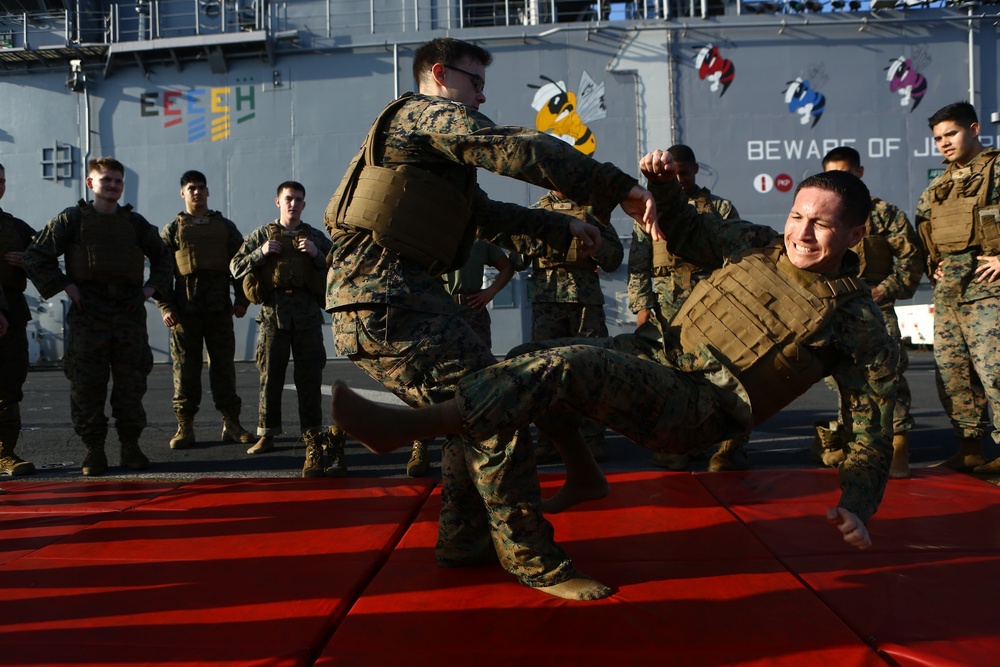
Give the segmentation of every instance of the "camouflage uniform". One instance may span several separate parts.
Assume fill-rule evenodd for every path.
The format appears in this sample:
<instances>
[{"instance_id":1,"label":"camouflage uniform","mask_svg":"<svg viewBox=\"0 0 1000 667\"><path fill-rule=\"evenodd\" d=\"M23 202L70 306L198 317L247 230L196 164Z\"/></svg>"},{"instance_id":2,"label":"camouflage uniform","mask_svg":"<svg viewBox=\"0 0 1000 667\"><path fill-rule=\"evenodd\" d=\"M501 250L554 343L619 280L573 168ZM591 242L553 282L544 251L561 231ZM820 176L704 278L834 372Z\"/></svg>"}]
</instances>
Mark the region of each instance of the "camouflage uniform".
<instances>
[{"instance_id":1,"label":"camouflage uniform","mask_svg":"<svg viewBox=\"0 0 1000 667\"><path fill-rule=\"evenodd\" d=\"M179 321L170 330L170 349L173 367L173 405L175 412L193 415L198 412L202 395L201 373L203 362L203 347L207 349L210 360L209 371L210 386L216 409L224 414L233 413L238 416L241 409L241 400L236 391L235 364L235 340L230 285L235 293L235 304L246 308L249 304L240 283L228 273L197 272L186 276L175 270L172 291L169 298L156 301L162 313L174 312ZM171 253L180 249L180 227L182 223L198 225L199 219L182 211L162 229L161 238ZM243 237L233 222L210 210L202 220L207 222L208 216L221 218L226 230L226 254L231 259L243 244Z\"/></svg>"},{"instance_id":2,"label":"camouflage uniform","mask_svg":"<svg viewBox=\"0 0 1000 667\"><path fill-rule=\"evenodd\" d=\"M766 415L755 416L751 400L723 360L702 344L694 352L682 353L672 329L664 332L655 318L634 333L603 340L579 339L567 347L553 347L519 356L465 377L455 390L466 438L484 438L492 433L541 420L566 418L561 409L589 415L638 443L653 449L683 452L745 433ZM851 409L852 434L848 456L840 471L842 495L839 504L866 522L877 508L885 488L891 455L891 418L895 395L894 372L897 350L882 325L880 311L869 296L861 295L838 307L829 323L805 343L829 361L824 365L838 381ZM704 266L722 266L723 262L752 248L763 248L781 241L781 234L769 228L739 221L722 223L701 220L693 207L686 206L682 190L675 182L653 186L661 227L675 249ZM857 258L848 254L840 272L827 278L853 275L857 270Z\"/></svg>"},{"instance_id":3,"label":"camouflage uniform","mask_svg":"<svg viewBox=\"0 0 1000 667\"><path fill-rule=\"evenodd\" d=\"M897 370L897 398L893 416L893 432L898 434L907 432L913 428L914 421L910 413L911 392L904 374L908 367L908 355L905 348L901 343L901 335L894 306L896 300L911 298L915 292L923 271L923 257L915 230L908 220L904 212L897 207L876 197L872 197L872 210L869 220L868 235L882 237L888 242L892 252L892 264L890 273L882 280L875 280L862 268L861 276L870 287L881 287L886 299L880 306L888 333L900 348ZM844 408L841 404L839 421L843 424Z\"/></svg>"},{"instance_id":4,"label":"camouflage uniform","mask_svg":"<svg viewBox=\"0 0 1000 667\"><path fill-rule=\"evenodd\" d=\"M495 357L460 316L452 298L444 291L440 277L378 245L368 231L331 229L334 240L326 306L333 314L336 349L414 408L452 399L455 385L466 373L495 364ZM567 555L554 543L552 527L541 515L539 490L529 442L512 429L477 441L452 436L444 444L442 454L442 509L436 553L440 564L461 564L496 558L524 584L535 586L557 585L574 575ZM495 127L492 121L470 107L441 98L417 94L396 113L378 150L382 167L413 163L442 176L465 193L477 166L556 190L584 203L620 202L637 182L610 164L599 164L558 139L522 128ZM570 244L568 216L492 201L476 186L471 194L472 224L468 225L468 238L454 265L463 265L474 234L524 255L563 257Z\"/></svg>"},{"instance_id":5,"label":"camouflage uniform","mask_svg":"<svg viewBox=\"0 0 1000 667\"><path fill-rule=\"evenodd\" d=\"M478 238L473 245L469 259L463 267L442 276L446 292L452 296L458 306L460 315L470 326L487 347L492 348L491 320L488 307L478 310L466 305L465 298L481 291L485 265L495 266L501 256L506 256L502 249Z\"/></svg>"},{"instance_id":6,"label":"camouflage uniform","mask_svg":"<svg viewBox=\"0 0 1000 667\"><path fill-rule=\"evenodd\" d=\"M26 273L21 269L7 264L2 256L7 252L25 251L36 233L28 224L0 209L0 284L0 308L8 321L9 329L0 339L0 388L0 455L12 454L21 429L21 418L19 405L23 397L22 389L28 373L28 347L26 327L31 318L29 309L23 294L26 286Z\"/></svg>"},{"instance_id":7,"label":"camouflage uniform","mask_svg":"<svg viewBox=\"0 0 1000 667\"><path fill-rule=\"evenodd\" d=\"M977 224L973 240L965 250L949 252L939 249L930 237L935 219L934 200L940 190L952 186L952 176L961 171L953 164L929 185L918 202L915 218L920 240L925 250L928 276L932 276L938 267L944 274L934 285L934 355L937 367L936 379L940 398L958 438L965 440L982 440L988 405L993 413L992 439L1000 444L1000 357L997 352L997 341L1000 337L1000 281L976 282L974 270L981 263L975 258L998 253L984 250L978 243L979 231ZM982 189L968 195L979 197L985 194L985 204L996 207L1000 200L1000 169L994 161L991 175L978 185ZM994 151L983 150L966 167L973 167L993 157ZM958 182L953 187L965 187Z\"/></svg>"},{"instance_id":8,"label":"camouflage uniform","mask_svg":"<svg viewBox=\"0 0 1000 667\"><path fill-rule=\"evenodd\" d=\"M604 307L604 296L596 268L579 268L563 266L542 266L536 260L527 289L532 306L532 341L538 341L572 337L608 337ZM624 249L616 230L610 223L610 209L596 211L589 207L582 207L549 191L533 207L562 212L582 218L586 216L600 227L602 243L594 257L597 266L604 272L611 273L618 269L624 257ZM584 440L598 459L602 457L605 427L597 422L585 418L581 428ZM540 461L556 459L553 443L544 434L540 434L535 458Z\"/></svg>"},{"instance_id":9,"label":"camouflage uniform","mask_svg":"<svg viewBox=\"0 0 1000 667\"><path fill-rule=\"evenodd\" d=\"M322 396L322 374L327 358L322 329L324 321L320 297L306 288L285 289L275 288L272 297L262 304L256 319L259 325L256 360L260 376L259 412L257 434L263 436L281 433L281 396L290 354L294 359L294 380L298 402L300 427L303 433L323 426ZM268 260L261 247L269 241L272 226L280 224L276 221L258 228L249 234L231 262L231 272L239 280ZM304 223L295 229L303 228L318 250L313 262L316 269L325 272L327 255L332 244L323 232Z\"/></svg>"},{"instance_id":10,"label":"camouflage uniform","mask_svg":"<svg viewBox=\"0 0 1000 667\"><path fill-rule=\"evenodd\" d=\"M160 239L157 229L138 213L119 207L119 214L128 211L128 219L134 230L137 245L149 261L149 276L143 286L72 279L60 269L58 259L73 245L81 243L82 206L78 204L63 211L50 221L26 250L25 269L43 298L48 299L73 284L80 290L83 308L71 303L67 318L67 333L64 372L70 383L71 413L75 431L89 448L103 446L108 428L108 420L104 413L109 377L112 382L110 401L120 440L137 440L146 425L146 415L142 402L153 361L147 335L144 287L152 287L160 296L168 292L172 265L170 255Z\"/></svg>"},{"instance_id":11,"label":"camouflage uniform","mask_svg":"<svg viewBox=\"0 0 1000 667\"><path fill-rule=\"evenodd\" d=\"M674 256L675 268L653 267L653 245L651 237L638 225L634 224L628 262L628 294L630 310L634 313L647 309L657 312L664 322L669 322L698 282L712 272ZM700 213L713 213L720 218L730 220L739 219L739 213L729 200L711 194L708 188L701 187L697 195L688 199Z\"/></svg>"}]
</instances>

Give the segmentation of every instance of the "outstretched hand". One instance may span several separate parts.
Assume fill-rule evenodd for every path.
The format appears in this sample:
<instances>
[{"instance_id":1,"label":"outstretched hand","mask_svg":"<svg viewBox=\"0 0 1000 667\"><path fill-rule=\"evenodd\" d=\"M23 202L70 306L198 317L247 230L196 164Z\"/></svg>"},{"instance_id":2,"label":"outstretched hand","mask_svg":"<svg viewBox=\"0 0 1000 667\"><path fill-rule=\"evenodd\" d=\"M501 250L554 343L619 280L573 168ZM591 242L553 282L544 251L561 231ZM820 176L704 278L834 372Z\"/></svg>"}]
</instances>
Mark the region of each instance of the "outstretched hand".
<instances>
[{"instance_id":1,"label":"outstretched hand","mask_svg":"<svg viewBox=\"0 0 1000 667\"><path fill-rule=\"evenodd\" d=\"M636 184L621 202L622 210L631 217L656 241L663 240L663 235L657 223L657 214L655 202L652 194L645 188Z\"/></svg>"},{"instance_id":2,"label":"outstretched hand","mask_svg":"<svg viewBox=\"0 0 1000 667\"><path fill-rule=\"evenodd\" d=\"M865 525L855 514L841 507L827 509L827 520L842 533L844 541L850 545L862 550L869 548L872 542Z\"/></svg>"}]
</instances>

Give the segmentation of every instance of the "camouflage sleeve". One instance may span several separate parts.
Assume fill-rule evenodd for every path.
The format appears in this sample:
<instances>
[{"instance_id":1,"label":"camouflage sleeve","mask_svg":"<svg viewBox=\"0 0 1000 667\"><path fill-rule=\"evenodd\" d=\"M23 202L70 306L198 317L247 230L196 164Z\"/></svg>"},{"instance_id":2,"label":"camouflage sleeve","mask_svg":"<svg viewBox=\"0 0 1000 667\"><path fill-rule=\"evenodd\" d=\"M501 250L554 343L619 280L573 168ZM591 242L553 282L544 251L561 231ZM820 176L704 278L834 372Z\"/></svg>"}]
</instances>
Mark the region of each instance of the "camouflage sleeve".
<instances>
[{"instance_id":1,"label":"camouflage sleeve","mask_svg":"<svg viewBox=\"0 0 1000 667\"><path fill-rule=\"evenodd\" d=\"M172 266L175 268L173 254L179 247L179 243L177 239L177 223L176 218L167 223L160 232L160 236L161 240L170 253ZM174 298L174 286L172 280L170 288L166 294L157 293L154 298L155 304L162 313L172 310L175 303Z\"/></svg>"},{"instance_id":2,"label":"camouflage sleeve","mask_svg":"<svg viewBox=\"0 0 1000 667\"><path fill-rule=\"evenodd\" d=\"M228 219L224 218L224 222L227 229L227 254L231 260L239 250L243 243L244 239L242 234L234 222ZM244 293L242 280L238 280L230 274L229 279L232 287L234 298L234 306L241 306L246 309L251 303Z\"/></svg>"},{"instance_id":3,"label":"camouflage sleeve","mask_svg":"<svg viewBox=\"0 0 1000 667\"><path fill-rule=\"evenodd\" d=\"M649 187L656 201L659 225L668 242L671 252L690 262L709 270L721 267L726 259L737 255L750 248L766 247L782 235L769 227L738 220L721 220L714 211L699 213L695 206L689 202L675 178L667 183L650 183Z\"/></svg>"},{"instance_id":4,"label":"camouflage sleeve","mask_svg":"<svg viewBox=\"0 0 1000 667\"><path fill-rule=\"evenodd\" d=\"M879 286L884 290L887 298L891 301L910 298L915 293L924 269L923 257L916 233L903 211L891 204L881 201L872 214L873 227L884 234L892 249L893 256L891 273Z\"/></svg>"},{"instance_id":5,"label":"camouflage sleeve","mask_svg":"<svg viewBox=\"0 0 1000 667\"><path fill-rule=\"evenodd\" d=\"M628 280L627 287L630 312L636 313L645 309L655 309L657 301L652 284L652 242L650 237L637 223L633 223L632 240L630 247L628 262Z\"/></svg>"},{"instance_id":6,"label":"camouflage sleeve","mask_svg":"<svg viewBox=\"0 0 1000 667\"><path fill-rule=\"evenodd\" d=\"M266 261L263 252L262 247L269 237L268 226L266 224L252 232L245 238L243 243L230 262L230 272L235 279L240 280L255 268Z\"/></svg>"},{"instance_id":7,"label":"camouflage sleeve","mask_svg":"<svg viewBox=\"0 0 1000 667\"><path fill-rule=\"evenodd\" d=\"M156 227L151 224L140 214L133 212L131 216L136 229L140 247L145 255L149 260L149 277L145 283L145 287L152 287L157 295L161 297L169 295L174 271L174 264L173 255L164 243Z\"/></svg>"},{"instance_id":8,"label":"camouflage sleeve","mask_svg":"<svg viewBox=\"0 0 1000 667\"><path fill-rule=\"evenodd\" d=\"M65 210L51 220L35 238L25 251L24 264L25 271L43 299L48 299L62 291L72 282L60 268L58 258L64 254L72 237L70 228L74 224L79 225L80 218L78 207L72 207Z\"/></svg>"},{"instance_id":9,"label":"camouflage sleeve","mask_svg":"<svg viewBox=\"0 0 1000 667\"><path fill-rule=\"evenodd\" d=\"M730 219L734 220L741 218L735 206L729 200L722 198L716 198L712 200L712 206L716 213L723 219Z\"/></svg>"},{"instance_id":10,"label":"camouflage sleeve","mask_svg":"<svg viewBox=\"0 0 1000 667\"><path fill-rule=\"evenodd\" d=\"M575 218L568 215L539 208L530 208L515 204L491 200L481 188L477 188L473 204L474 218L478 228L478 236L486 241L528 257L539 257L556 260L564 259L571 240L569 225Z\"/></svg>"},{"instance_id":11,"label":"camouflage sleeve","mask_svg":"<svg viewBox=\"0 0 1000 667\"><path fill-rule=\"evenodd\" d=\"M886 332L881 313L871 298L859 296L838 311L833 321L834 335L841 357L832 375L840 390L845 419L849 417L851 432L846 460L840 466L839 477L842 494L838 505L856 514L866 524L877 509L883 495L892 454L893 410L896 400L895 370L899 353L896 344Z\"/></svg>"},{"instance_id":12,"label":"camouflage sleeve","mask_svg":"<svg viewBox=\"0 0 1000 667\"><path fill-rule=\"evenodd\" d=\"M637 184L637 180L610 163L600 163L559 139L527 128L490 126L483 127L467 134L452 134L416 131L408 136L415 143L462 164L486 169L497 174L514 178L551 190L555 190L579 204L611 209L625 198L630 189ZM470 122L470 129L476 126Z\"/></svg>"},{"instance_id":13,"label":"camouflage sleeve","mask_svg":"<svg viewBox=\"0 0 1000 667\"><path fill-rule=\"evenodd\" d=\"M616 230L613 225L607 224L600 224L600 228L602 243L598 249L594 257L598 264L601 270L610 273L616 271L621 265L624 258L624 248Z\"/></svg>"},{"instance_id":14,"label":"camouflage sleeve","mask_svg":"<svg viewBox=\"0 0 1000 667\"><path fill-rule=\"evenodd\" d=\"M932 240L931 232L929 188L922 193L918 201L914 220L920 249L925 262L925 267L928 277L933 276L935 270L941 259L939 250Z\"/></svg>"},{"instance_id":15,"label":"camouflage sleeve","mask_svg":"<svg viewBox=\"0 0 1000 667\"><path fill-rule=\"evenodd\" d=\"M325 270L327 266L327 257L332 247L332 241L323 230L308 225L310 241L311 239L316 246L318 251L313 263L319 268Z\"/></svg>"}]
</instances>

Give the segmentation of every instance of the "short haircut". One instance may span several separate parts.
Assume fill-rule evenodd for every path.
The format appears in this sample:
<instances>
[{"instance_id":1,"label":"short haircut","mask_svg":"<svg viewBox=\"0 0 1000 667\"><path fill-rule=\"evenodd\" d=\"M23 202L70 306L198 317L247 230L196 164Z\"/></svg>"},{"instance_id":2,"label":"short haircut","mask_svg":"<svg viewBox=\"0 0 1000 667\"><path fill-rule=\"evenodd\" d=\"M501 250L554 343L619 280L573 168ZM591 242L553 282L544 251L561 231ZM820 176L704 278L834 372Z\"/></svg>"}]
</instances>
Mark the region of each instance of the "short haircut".
<instances>
[{"instance_id":1,"label":"short haircut","mask_svg":"<svg viewBox=\"0 0 1000 667\"><path fill-rule=\"evenodd\" d=\"M942 122L951 121L963 127L968 128L973 124L979 122L977 114L973 105L968 102L962 101L947 105L936 112L928 119L929 128L933 130L936 125Z\"/></svg>"},{"instance_id":2,"label":"short haircut","mask_svg":"<svg viewBox=\"0 0 1000 667\"><path fill-rule=\"evenodd\" d=\"M118 171L124 176L125 172L125 168L123 164L114 157L106 156L90 159L88 162L88 174L96 170L113 171Z\"/></svg>"},{"instance_id":3,"label":"short haircut","mask_svg":"<svg viewBox=\"0 0 1000 667\"><path fill-rule=\"evenodd\" d=\"M469 58L480 63L485 67L491 66L493 59L492 54L484 48L458 39L440 36L418 47L414 54L413 69L414 80L418 85L425 74L437 63L452 65L465 58Z\"/></svg>"},{"instance_id":4,"label":"short haircut","mask_svg":"<svg viewBox=\"0 0 1000 667\"><path fill-rule=\"evenodd\" d=\"M806 178L799 183L795 190L795 195L805 188L816 188L832 192L840 196L843 208L846 215L848 226L853 227L865 224L871 212L871 193L861 180L849 172L843 171L826 171Z\"/></svg>"},{"instance_id":5,"label":"short haircut","mask_svg":"<svg viewBox=\"0 0 1000 667\"><path fill-rule=\"evenodd\" d=\"M692 163L696 164L697 162L694 152L689 146L682 144L677 144L668 148L668 151L673 157L676 162Z\"/></svg>"},{"instance_id":6,"label":"short haircut","mask_svg":"<svg viewBox=\"0 0 1000 667\"><path fill-rule=\"evenodd\" d=\"M859 152L851 146L839 146L829 151L822 159L822 164L825 170L827 164L831 162L845 162L853 169L859 169L861 166L861 158Z\"/></svg>"},{"instance_id":7,"label":"short haircut","mask_svg":"<svg viewBox=\"0 0 1000 667\"><path fill-rule=\"evenodd\" d=\"M195 170L188 170L181 175L180 182L180 186L183 187L190 183L198 183L207 185L207 179L202 172Z\"/></svg>"},{"instance_id":8,"label":"short haircut","mask_svg":"<svg viewBox=\"0 0 1000 667\"><path fill-rule=\"evenodd\" d=\"M283 182L277 187L276 196L280 196L282 190L289 189L301 192L304 198L306 194L305 188L300 182L289 180Z\"/></svg>"}]
</instances>

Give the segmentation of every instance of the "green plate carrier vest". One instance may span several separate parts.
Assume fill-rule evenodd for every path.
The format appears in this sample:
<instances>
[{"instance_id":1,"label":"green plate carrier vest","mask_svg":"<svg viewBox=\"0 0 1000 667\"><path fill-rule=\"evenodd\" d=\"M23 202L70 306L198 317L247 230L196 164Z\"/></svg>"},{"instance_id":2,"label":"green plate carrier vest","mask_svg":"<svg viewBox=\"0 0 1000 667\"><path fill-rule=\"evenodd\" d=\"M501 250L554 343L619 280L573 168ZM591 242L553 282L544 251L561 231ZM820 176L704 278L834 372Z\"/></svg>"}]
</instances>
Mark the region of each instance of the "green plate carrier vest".
<instances>
[{"instance_id":1,"label":"green plate carrier vest","mask_svg":"<svg viewBox=\"0 0 1000 667\"><path fill-rule=\"evenodd\" d=\"M145 260L143 251L138 244L135 227L131 220L131 205L119 207L116 213L104 214L97 212L91 204L82 200L78 203L82 215L80 226L80 242L69 245L66 254L66 269L68 277L74 282L94 282L110 284L125 284L139 287L143 285Z\"/></svg>"},{"instance_id":2,"label":"green plate carrier vest","mask_svg":"<svg viewBox=\"0 0 1000 667\"><path fill-rule=\"evenodd\" d=\"M186 213L178 214L178 249L174 255L179 275L186 276L198 273L224 274L229 272L229 259L227 249L228 233L221 213L212 211L208 215L206 221L196 223L194 218Z\"/></svg>"}]
</instances>

